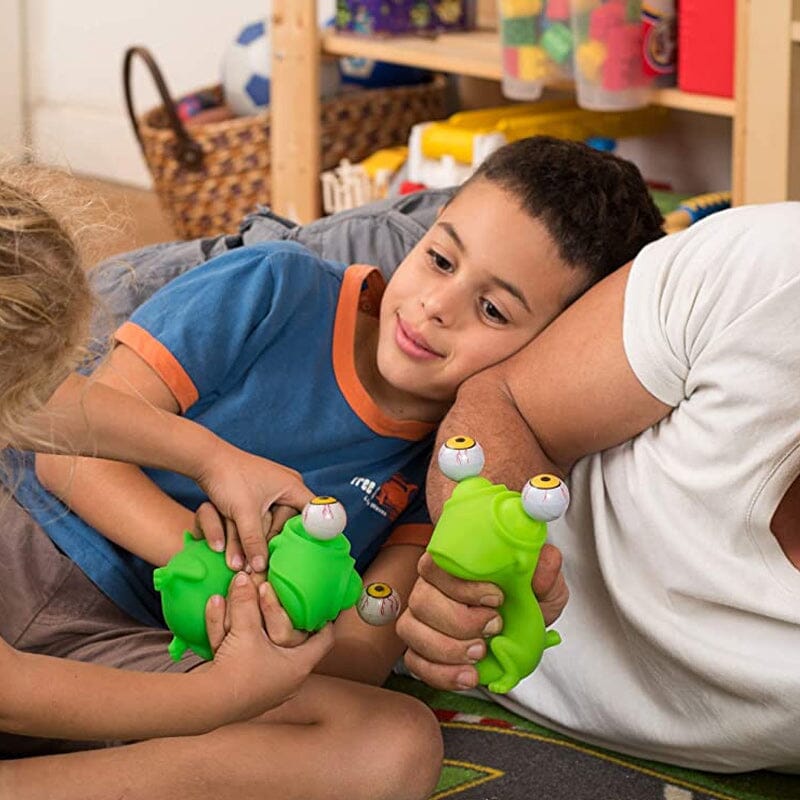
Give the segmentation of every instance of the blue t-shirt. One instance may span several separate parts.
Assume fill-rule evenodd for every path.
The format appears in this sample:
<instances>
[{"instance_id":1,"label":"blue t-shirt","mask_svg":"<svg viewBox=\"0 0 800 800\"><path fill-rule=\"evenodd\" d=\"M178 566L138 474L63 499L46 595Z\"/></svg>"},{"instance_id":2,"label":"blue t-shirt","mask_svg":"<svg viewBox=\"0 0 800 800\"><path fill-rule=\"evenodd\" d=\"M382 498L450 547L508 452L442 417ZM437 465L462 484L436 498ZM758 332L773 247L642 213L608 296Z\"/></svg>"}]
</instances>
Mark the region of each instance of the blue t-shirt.
<instances>
[{"instance_id":1,"label":"blue t-shirt","mask_svg":"<svg viewBox=\"0 0 800 800\"><path fill-rule=\"evenodd\" d=\"M116 339L136 351L162 379L178 401L182 413L240 448L294 468L315 493L335 496L344 504L348 517L347 534L360 572L368 565L390 534L402 540L424 544L431 530L424 497L424 481L433 439L433 424L392 418L376 405L358 379L355 366L355 329L359 310L377 313L384 280L375 268L357 265L348 267L322 260L298 244L279 241L238 249L207 262L170 282L141 307L116 333ZM46 492L29 469L16 494L54 541L118 605L145 624L161 624L159 600L152 586L152 567L108 541ZM207 498L192 480L169 471L145 470L167 494L192 510Z\"/></svg>"}]
</instances>

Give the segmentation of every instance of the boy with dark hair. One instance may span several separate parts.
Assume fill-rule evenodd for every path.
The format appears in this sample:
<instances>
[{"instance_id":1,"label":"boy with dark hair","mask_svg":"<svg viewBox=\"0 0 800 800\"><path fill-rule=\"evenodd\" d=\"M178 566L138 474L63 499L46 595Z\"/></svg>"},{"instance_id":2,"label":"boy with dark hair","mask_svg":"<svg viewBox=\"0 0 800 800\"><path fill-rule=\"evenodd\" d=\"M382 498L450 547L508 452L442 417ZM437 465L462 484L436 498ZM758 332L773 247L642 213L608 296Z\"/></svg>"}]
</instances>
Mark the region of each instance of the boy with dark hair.
<instances>
[{"instance_id":1,"label":"boy with dark hair","mask_svg":"<svg viewBox=\"0 0 800 800\"><path fill-rule=\"evenodd\" d=\"M462 381L521 349L590 285L661 235L661 220L637 171L615 157L572 143L541 137L514 143L492 155L448 203L387 284L376 267L331 264L293 243L273 243L235 250L186 273L155 294L116 333L117 347L97 373L99 381L141 396L166 412L184 414L234 444L298 470L314 492L336 495L348 512L347 534L364 581L384 580L406 597L431 528L422 491L435 426L449 408ZM37 475L75 511L58 516L43 503L55 501L29 475L20 493L46 534L122 609L144 625L158 622L157 602L149 583L153 564L162 564L182 545L181 535L206 497L174 473L141 470L122 464L48 456L37 459ZM349 679L380 684L403 649L393 627L369 628L349 611L335 621L336 645L320 671ZM337 705L337 695L362 695L375 714L381 709L381 692L313 675L297 697L260 722L236 746L255 751L268 721L312 722ZM114 650L101 656L147 670L167 668L166 631L163 650L130 647L117 635ZM228 526L228 559L233 567L264 571L266 551L264 540L238 543L235 530ZM410 713L404 724L418 733L411 761L438 758L427 719ZM413 784L393 788L404 797L425 796L433 770L420 765ZM304 797L331 792L328 775L305 775ZM190 654L176 668L190 670L199 660ZM224 546L210 524L206 529L213 547ZM295 727L296 752L303 751L302 734ZM352 758L353 781L364 759ZM322 726L321 730L341 739L341 730ZM271 725L270 739L282 734Z\"/></svg>"}]
</instances>

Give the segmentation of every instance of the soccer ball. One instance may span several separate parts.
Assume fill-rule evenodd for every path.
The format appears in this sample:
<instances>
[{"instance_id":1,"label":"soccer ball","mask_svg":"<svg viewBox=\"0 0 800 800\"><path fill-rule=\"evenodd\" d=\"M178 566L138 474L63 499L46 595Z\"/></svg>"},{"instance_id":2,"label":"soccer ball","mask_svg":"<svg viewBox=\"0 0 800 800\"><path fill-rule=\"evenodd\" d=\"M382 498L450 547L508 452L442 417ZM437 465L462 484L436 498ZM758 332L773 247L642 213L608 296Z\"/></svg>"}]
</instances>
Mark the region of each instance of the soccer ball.
<instances>
[{"instance_id":1,"label":"soccer ball","mask_svg":"<svg viewBox=\"0 0 800 800\"><path fill-rule=\"evenodd\" d=\"M223 57L221 73L221 81L226 102L234 114L241 116L257 114L270 104L270 38L266 19L247 24L227 49ZM341 79L336 61L322 60L320 81L322 98L336 94L340 87Z\"/></svg>"}]
</instances>

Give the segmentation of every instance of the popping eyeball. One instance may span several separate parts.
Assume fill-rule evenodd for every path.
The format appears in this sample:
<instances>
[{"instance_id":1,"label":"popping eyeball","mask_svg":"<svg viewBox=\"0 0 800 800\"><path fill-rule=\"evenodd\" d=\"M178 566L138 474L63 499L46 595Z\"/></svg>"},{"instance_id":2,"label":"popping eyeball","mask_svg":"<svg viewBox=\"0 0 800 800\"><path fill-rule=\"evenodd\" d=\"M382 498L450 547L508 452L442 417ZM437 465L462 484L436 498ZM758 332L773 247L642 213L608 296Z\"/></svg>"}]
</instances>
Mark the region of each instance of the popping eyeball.
<instances>
[{"instance_id":1,"label":"popping eyeball","mask_svg":"<svg viewBox=\"0 0 800 800\"><path fill-rule=\"evenodd\" d=\"M357 611L361 619L369 625L380 626L395 621L399 615L401 608L401 602L397 593L387 584L380 582L374 582L364 587L357 605Z\"/></svg>"},{"instance_id":2,"label":"popping eyeball","mask_svg":"<svg viewBox=\"0 0 800 800\"><path fill-rule=\"evenodd\" d=\"M480 475L485 463L485 457L482 447L472 438L465 436L455 436L447 440L441 447L438 454L438 465L444 475L454 481L460 481L466 478Z\"/></svg>"},{"instance_id":3,"label":"popping eyeball","mask_svg":"<svg viewBox=\"0 0 800 800\"><path fill-rule=\"evenodd\" d=\"M565 483L555 475L549 474L540 474L530 479L522 489L521 496L523 507L526 512L532 519L547 522L557 519L567 510L570 498L568 489Z\"/></svg>"},{"instance_id":4,"label":"popping eyeball","mask_svg":"<svg viewBox=\"0 0 800 800\"><path fill-rule=\"evenodd\" d=\"M343 506L336 498L328 496L319 496L312 499L304 508L302 514L302 522L309 535L321 540L330 540L342 533L346 526L347 522L346 512Z\"/></svg>"}]
</instances>

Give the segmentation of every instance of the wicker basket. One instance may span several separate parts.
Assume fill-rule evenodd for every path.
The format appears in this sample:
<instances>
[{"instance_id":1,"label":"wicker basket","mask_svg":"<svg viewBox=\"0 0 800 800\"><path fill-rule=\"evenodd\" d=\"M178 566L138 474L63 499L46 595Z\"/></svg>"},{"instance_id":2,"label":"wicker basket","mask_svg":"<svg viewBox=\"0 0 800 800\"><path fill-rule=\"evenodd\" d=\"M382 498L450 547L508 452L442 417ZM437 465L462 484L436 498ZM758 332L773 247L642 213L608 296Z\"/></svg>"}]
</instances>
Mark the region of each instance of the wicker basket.
<instances>
[{"instance_id":1,"label":"wicker basket","mask_svg":"<svg viewBox=\"0 0 800 800\"><path fill-rule=\"evenodd\" d=\"M266 110L258 115L192 125L187 129L177 115L175 104L152 54L142 47L131 47L126 52L123 65L123 81L128 112L161 203L172 219L176 232L186 239L233 231L244 216L260 204L270 203L270 111ZM406 143L411 127L417 122L442 118L446 112L446 80L437 75L432 83L413 86L355 91L331 98L321 104L321 160L323 169L331 169L344 157L355 163L379 148ZM160 94L162 105L137 118L134 111L131 87L131 68L134 57L142 59L147 66ZM221 86L209 88L222 100Z\"/></svg>"}]
</instances>

